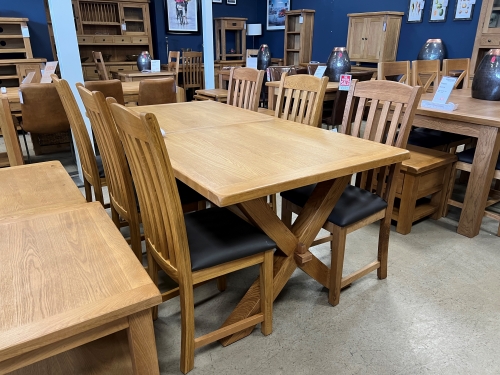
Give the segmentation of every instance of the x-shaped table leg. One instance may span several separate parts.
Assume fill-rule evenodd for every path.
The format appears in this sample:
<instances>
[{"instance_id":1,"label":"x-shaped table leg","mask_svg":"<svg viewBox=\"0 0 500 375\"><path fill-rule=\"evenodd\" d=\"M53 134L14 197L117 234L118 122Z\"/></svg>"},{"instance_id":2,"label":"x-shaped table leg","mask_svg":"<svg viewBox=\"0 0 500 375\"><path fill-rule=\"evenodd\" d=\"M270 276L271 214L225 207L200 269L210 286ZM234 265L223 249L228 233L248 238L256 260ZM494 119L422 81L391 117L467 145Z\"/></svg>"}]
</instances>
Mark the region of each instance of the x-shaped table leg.
<instances>
[{"instance_id":1,"label":"x-shaped table leg","mask_svg":"<svg viewBox=\"0 0 500 375\"><path fill-rule=\"evenodd\" d=\"M299 265L305 272L325 286L328 285L328 268L308 251L314 239L318 234L351 178L351 174L336 179L318 183L314 191L294 223L290 229L278 218L263 199L257 199L238 204L239 208L247 217L251 221L276 242L278 249L274 256L274 276L273 283L275 300L297 267L296 260L303 264ZM252 285L243 298L222 326L226 326L257 313L260 309L259 278ZM226 346L252 333L253 327L229 336L219 341Z\"/></svg>"}]
</instances>

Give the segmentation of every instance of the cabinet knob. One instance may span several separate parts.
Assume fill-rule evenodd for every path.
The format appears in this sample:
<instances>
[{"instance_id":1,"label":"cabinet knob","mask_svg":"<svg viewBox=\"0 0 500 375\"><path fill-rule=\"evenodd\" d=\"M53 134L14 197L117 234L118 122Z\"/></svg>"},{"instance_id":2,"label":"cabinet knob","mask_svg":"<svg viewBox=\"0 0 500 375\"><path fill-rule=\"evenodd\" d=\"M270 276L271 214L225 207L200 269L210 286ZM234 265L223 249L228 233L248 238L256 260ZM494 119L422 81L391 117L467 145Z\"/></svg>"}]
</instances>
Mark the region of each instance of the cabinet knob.
<instances>
[{"instance_id":1,"label":"cabinet knob","mask_svg":"<svg viewBox=\"0 0 500 375\"><path fill-rule=\"evenodd\" d=\"M491 42L491 39L486 40L489 42Z\"/></svg>"}]
</instances>

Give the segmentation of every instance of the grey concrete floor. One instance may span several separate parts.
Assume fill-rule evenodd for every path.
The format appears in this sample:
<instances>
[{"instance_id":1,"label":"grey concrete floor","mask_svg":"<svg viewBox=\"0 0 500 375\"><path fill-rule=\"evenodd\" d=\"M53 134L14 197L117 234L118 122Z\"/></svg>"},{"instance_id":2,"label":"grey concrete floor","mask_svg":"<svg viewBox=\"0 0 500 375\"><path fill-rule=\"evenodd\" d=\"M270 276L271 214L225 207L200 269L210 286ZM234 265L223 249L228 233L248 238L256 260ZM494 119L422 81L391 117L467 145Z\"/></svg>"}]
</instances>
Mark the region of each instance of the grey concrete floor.
<instances>
[{"instance_id":1,"label":"grey concrete floor","mask_svg":"<svg viewBox=\"0 0 500 375\"><path fill-rule=\"evenodd\" d=\"M396 233L392 227L389 256L389 271L387 280L377 280L376 272L364 277L342 292L339 306L333 307L328 304L326 290L300 270L296 271L274 303L273 333L265 338L257 327L248 337L225 348L217 343L196 350L194 370L189 374L388 374L500 374L500 276L500 240L495 235L499 223L484 217L480 234L472 240L455 233L460 210L452 209L447 217L437 221L425 220L414 225L411 233L405 236ZM228 289L220 294L213 281L195 290L196 335L201 335L217 328L236 305L258 274L258 268L254 267L228 276ZM180 340L180 309L177 297L160 305L159 318L154 324L161 374L179 374ZM375 259L379 226L372 225L348 235L344 274ZM329 264L330 252L327 244L314 248L313 252L325 263ZM167 281L159 287L168 288Z\"/></svg>"}]
</instances>

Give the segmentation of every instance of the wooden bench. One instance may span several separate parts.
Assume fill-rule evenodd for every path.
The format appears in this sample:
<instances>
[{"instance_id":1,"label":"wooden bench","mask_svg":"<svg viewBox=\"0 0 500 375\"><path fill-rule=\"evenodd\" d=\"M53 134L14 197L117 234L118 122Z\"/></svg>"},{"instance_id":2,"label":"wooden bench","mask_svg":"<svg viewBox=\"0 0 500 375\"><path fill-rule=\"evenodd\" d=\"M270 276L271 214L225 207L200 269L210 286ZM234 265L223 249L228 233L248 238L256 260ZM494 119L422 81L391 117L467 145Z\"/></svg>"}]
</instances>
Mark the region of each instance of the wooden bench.
<instances>
[{"instance_id":1,"label":"wooden bench","mask_svg":"<svg viewBox=\"0 0 500 375\"><path fill-rule=\"evenodd\" d=\"M396 231L402 234L406 234L410 233L413 222L428 216L435 220L442 218L446 205L446 191L448 187L453 165L457 159L455 155L431 149L408 145L407 148L411 153L411 158L403 162L400 172L396 194L397 202L399 199L399 205L395 204L392 216L392 220L397 221ZM430 200L420 200L430 196Z\"/></svg>"}]
</instances>

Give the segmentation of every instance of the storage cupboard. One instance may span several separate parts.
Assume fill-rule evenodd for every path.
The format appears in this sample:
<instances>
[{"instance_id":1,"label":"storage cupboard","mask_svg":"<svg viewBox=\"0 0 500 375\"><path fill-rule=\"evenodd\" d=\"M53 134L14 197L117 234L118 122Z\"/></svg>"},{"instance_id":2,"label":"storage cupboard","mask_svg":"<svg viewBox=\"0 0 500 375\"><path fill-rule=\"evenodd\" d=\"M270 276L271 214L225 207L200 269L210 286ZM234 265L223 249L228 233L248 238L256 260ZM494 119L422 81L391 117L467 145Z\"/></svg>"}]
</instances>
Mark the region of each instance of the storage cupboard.
<instances>
[{"instance_id":1,"label":"storage cupboard","mask_svg":"<svg viewBox=\"0 0 500 375\"><path fill-rule=\"evenodd\" d=\"M487 52L491 49L500 48L500 0L483 0L481 7L481 11L472 54L470 68L470 77L473 77L475 71L485 54Z\"/></svg>"},{"instance_id":2,"label":"storage cupboard","mask_svg":"<svg viewBox=\"0 0 500 375\"><path fill-rule=\"evenodd\" d=\"M285 13L285 30L284 53L284 65L298 65L302 63L309 63L311 60L312 52L314 20L315 10L300 9L302 10L293 10Z\"/></svg>"}]
</instances>

